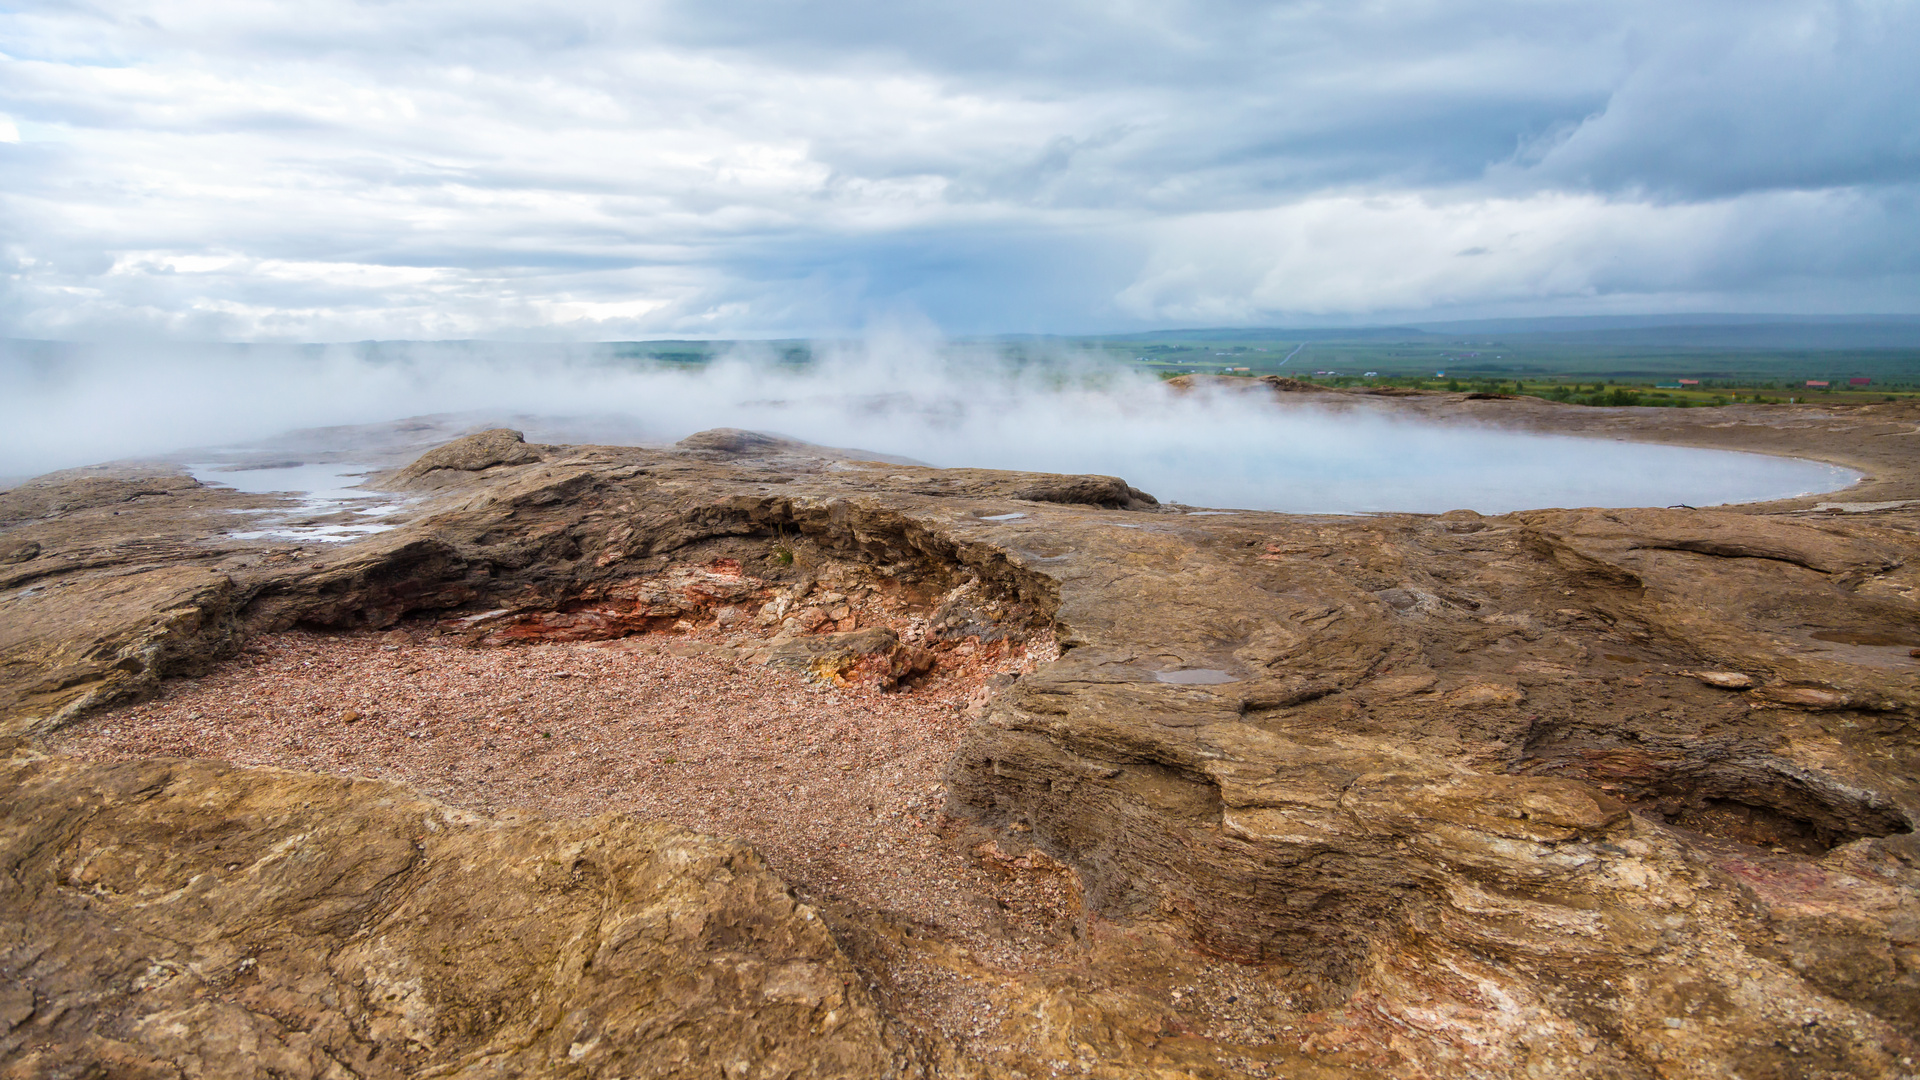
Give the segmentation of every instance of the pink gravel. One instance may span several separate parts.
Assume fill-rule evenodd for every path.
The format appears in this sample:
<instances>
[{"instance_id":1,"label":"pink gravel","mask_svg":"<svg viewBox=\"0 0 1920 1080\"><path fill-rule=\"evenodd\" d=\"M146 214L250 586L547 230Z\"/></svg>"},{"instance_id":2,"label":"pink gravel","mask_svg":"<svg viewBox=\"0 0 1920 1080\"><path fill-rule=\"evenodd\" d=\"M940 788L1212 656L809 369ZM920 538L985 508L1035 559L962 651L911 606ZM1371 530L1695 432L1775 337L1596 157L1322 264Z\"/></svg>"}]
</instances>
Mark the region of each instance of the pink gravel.
<instances>
[{"instance_id":1,"label":"pink gravel","mask_svg":"<svg viewBox=\"0 0 1920 1080\"><path fill-rule=\"evenodd\" d=\"M202 678L170 680L156 700L99 714L49 740L60 751L96 760L183 756L402 781L439 800L484 813L575 817L618 811L749 842L801 893L833 910L874 913L965 948L982 962L1011 972L1060 962L1078 916L1078 897L1067 874L980 858L963 830L941 818L941 778L992 673L1025 670L1055 654L1050 641L982 661L968 644L943 654L942 667L899 692L825 684L740 660L744 650L680 635L643 634L612 641L477 648L419 635L290 632L261 637ZM995 1024L982 991L947 972L899 957L902 966L874 974L895 1010L973 1046Z\"/></svg>"}]
</instances>

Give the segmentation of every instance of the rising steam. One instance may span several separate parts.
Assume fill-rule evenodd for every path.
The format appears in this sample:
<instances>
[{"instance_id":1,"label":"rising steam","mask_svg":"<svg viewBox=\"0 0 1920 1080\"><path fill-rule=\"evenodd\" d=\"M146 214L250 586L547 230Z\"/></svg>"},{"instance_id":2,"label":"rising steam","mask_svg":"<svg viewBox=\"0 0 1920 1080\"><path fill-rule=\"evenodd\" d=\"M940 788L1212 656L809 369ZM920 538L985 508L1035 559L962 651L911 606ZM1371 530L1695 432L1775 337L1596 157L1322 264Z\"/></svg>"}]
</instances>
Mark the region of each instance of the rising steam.
<instances>
[{"instance_id":1,"label":"rising steam","mask_svg":"<svg viewBox=\"0 0 1920 1080\"><path fill-rule=\"evenodd\" d=\"M770 349L746 345L701 368L616 359L604 348L421 343L403 346L98 348L12 344L0 356L0 476L19 477L106 460L150 456L186 460L185 448L243 444L297 428L376 423L415 415L451 413L524 423L537 435L666 443L712 426L757 429L831 446L858 448L933 464L1117 475L1163 499L1192 505L1316 512L1506 510L1537 506L1712 504L1827 490L1849 483L1852 475L1835 467L1748 455L1532 435L1475 427L1416 423L1364 410L1337 412L1274 404L1265 394L1171 393L1152 377L1067 353L1015 364L993 349L944 344L908 334L880 333L860 342L816 347L811 364L786 364Z\"/></svg>"}]
</instances>

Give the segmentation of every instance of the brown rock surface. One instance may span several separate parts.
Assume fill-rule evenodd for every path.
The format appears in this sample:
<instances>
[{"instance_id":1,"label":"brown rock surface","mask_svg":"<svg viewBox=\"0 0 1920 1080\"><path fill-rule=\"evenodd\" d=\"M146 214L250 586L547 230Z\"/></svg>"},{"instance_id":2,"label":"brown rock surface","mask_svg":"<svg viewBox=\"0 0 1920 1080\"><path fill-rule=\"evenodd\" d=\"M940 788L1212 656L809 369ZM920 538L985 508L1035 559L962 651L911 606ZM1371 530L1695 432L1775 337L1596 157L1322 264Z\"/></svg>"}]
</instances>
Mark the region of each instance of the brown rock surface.
<instances>
[{"instance_id":1,"label":"brown rock surface","mask_svg":"<svg viewBox=\"0 0 1920 1080\"><path fill-rule=\"evenodd\" d=\"M56 562L4 595L6 725L44 731L266 629L413 627L416 615L477 644L715 631L735 620L804 637L866 632L857 604L815 581L829 570L918 620L913 648L984 648L1012 633L1057 633L1059 660L995 686L949 769L948 811L983 863L1065 875L1085 908L1067 960L1042 970L1008 971L874 909L839 908L828 915L863 974L884 983L911 969L978 989L1000 1035L974 1045L1001 1072L1111 1075L1690 1076L1903 1076L1920 1054L1920 851L1914 846L1920 611L1920 513L1896 508L1839 516L1676 509L1350 517L1193 516L1131 496L1122 481L847 462L809 473L700 452L541 446L528 461L453 471L395 532L328 549L221 540L165 495L135 495L181 526L134 571L104 554L156 530L88 494L46 489L1 539L41 550L0 573ZM1742 429L1739 413L1720 413L1712 439L1877 463L1875 483L1894 493L1914 486L1913 459L1887 455L1881 413L1775 413ZM276 980L289 995L344 994L336 973ZM1747 675L1747 694L1701 681L1706 672ZM1524 402L1454 401L1459 409L1534 409Z\"/></svg>"},{"instance_id":2,"label":"brown rock surface","mask_svg":"<svg viewBox=\"0 0 1920 1080\"><path fill-rule=\"evenodd\" d=\"M902 643L895 632L882 626L865 630L777 638L756 658L768 666L795 668L809 673L817 678L843 684L849 681L869 681L883 689L893 689L905 680L930 670L936 659L931 651Z\"/></svg>"},{"instance_id":3,"label":"brown rock surface","mask_svg":"<svg viewBox=\"0 0 1920 1080\"><path fill-rule=\"evenodd\" d=\"M539 460L541 455L534 447L527 445L521 432L505 428L494 428L462 437L430 451L395 473L390 479L390 486L404 488L459 482L459 473L476 473L498 466L520 465Z\"/></svg>"},{"instance_id":4,"label":"brown rock surface","mask_svg":"<svg viewBox=\"0 0 1920 1080\"><path fill-rule=\"evenodd\" d=\"M924 1057L886 1021L814 910L796 902L749 848L618 817L565 823L490 821L421 799L399 785L168 759L95 767L15 748L0 767L0 799L8 808L0 839L0 983L7 987L0 1041L0 1076L502 1077L507 1076L758 1077L922 1075Z\"/></svg>"}]
</instances>

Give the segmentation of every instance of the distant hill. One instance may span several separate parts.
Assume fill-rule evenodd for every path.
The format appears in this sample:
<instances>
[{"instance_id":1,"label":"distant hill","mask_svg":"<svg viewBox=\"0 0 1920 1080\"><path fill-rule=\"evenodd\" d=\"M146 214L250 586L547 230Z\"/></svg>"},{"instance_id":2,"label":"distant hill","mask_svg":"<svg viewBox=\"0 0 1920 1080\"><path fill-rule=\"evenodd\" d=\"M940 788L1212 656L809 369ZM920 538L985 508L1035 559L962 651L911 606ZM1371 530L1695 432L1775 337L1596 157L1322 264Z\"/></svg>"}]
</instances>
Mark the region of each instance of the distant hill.
<instances>
[{"instance_id":1,"label":"distant hill","mask_svg":"<svg viewBox=\"0 0 1920 1080\"><path fill-rule=\"evenodd\" d=\"M1692 313L1673 315L1548 317L1453 321L1376 326L1192 328L1095 335L1080 340L1130 341L1239 342L1284 340L1326 342L1392 342L1443 345L1470 340L1484 345L1498 342L1616 347L1646 347L1829 350L1839 349L1920 348L1920 316L1896 315L1809 316Z\"/></svg>"},{"instance_id":2,"label":"distant hill","mask_svg":"<svg viewBox=\"0 0 1920 1080\"><path fill-rule=\"evenodd\" d=\"M1518 342L1612 346L1658 346L1760 349L1920 348L1920 316L1892 315L1832 316L1787 316L1686 314L1667 316L1615 316L1482 320L1419 324L1413 327L1425 333L1449 338L1493 336Z\"/></svg>"}]
</instances>

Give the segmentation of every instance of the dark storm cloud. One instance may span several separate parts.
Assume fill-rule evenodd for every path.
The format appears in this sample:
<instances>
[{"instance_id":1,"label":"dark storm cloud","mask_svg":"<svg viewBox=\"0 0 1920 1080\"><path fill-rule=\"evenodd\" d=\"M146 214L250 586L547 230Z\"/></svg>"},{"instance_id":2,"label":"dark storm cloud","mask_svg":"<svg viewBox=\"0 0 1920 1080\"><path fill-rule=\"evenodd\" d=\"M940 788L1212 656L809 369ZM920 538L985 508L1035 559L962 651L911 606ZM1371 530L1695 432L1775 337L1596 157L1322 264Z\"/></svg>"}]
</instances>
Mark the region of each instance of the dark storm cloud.
<instances>
[{"instance_id":1,"label":"dark storm cloud","mask_svg":"<svg viewBox=\"0 0 1920 1080\"><path fill-rule=\"evenodd\" d=\"M142 0L109 6L24 3L0 19L0 168L0 332L45 336L144 334L306 337L803 333L847 328L877 313L912 306L954 329L1034 329L1384 313L1718 308L1915 310L1920 223L1920 8L1884 0L1814 3L1324 2L632 3L221 3Z\"/></svg>"}]
</instances>

